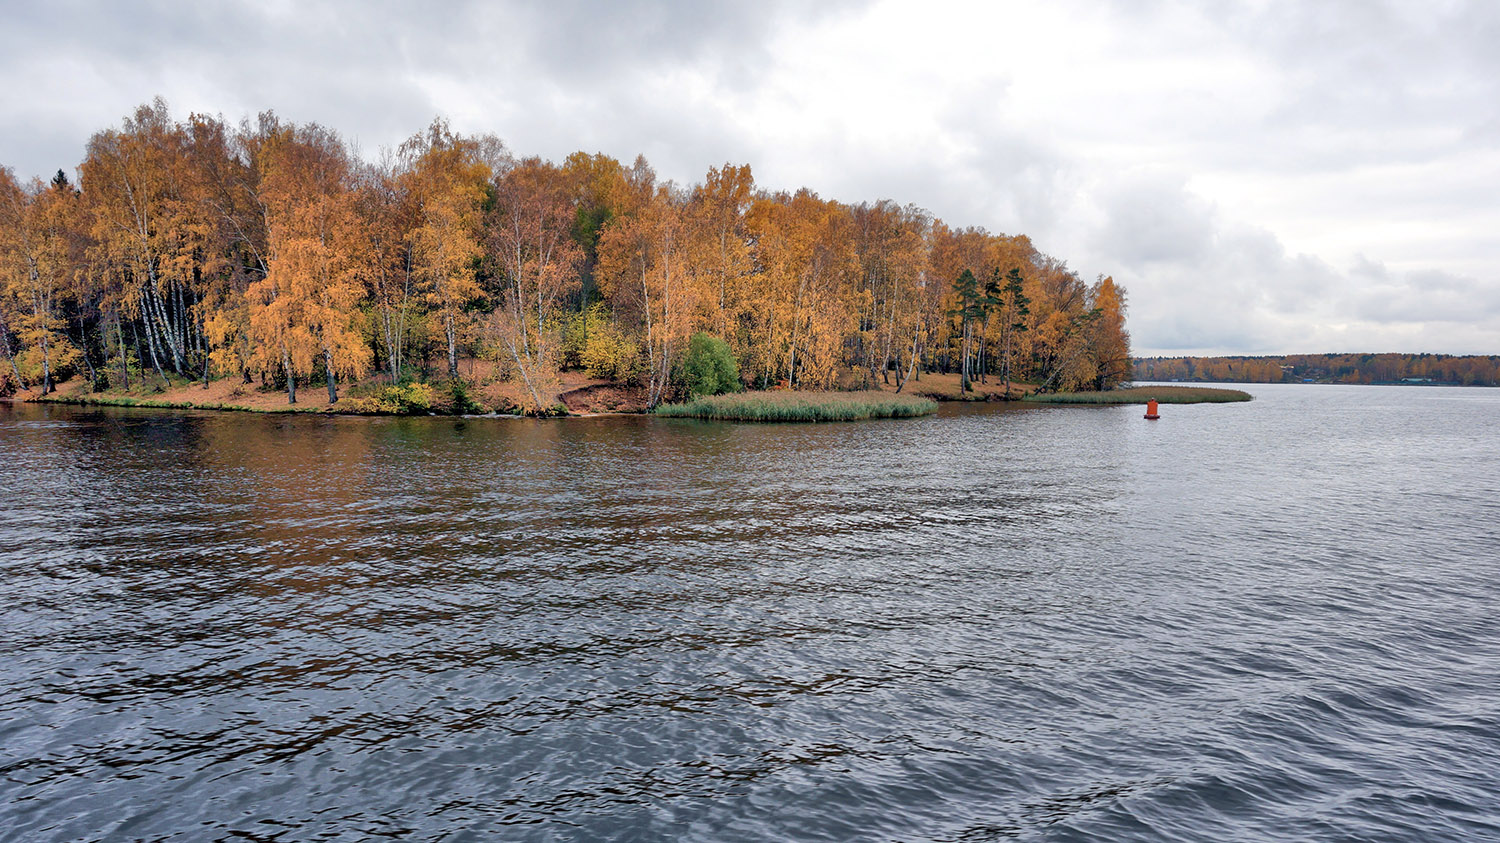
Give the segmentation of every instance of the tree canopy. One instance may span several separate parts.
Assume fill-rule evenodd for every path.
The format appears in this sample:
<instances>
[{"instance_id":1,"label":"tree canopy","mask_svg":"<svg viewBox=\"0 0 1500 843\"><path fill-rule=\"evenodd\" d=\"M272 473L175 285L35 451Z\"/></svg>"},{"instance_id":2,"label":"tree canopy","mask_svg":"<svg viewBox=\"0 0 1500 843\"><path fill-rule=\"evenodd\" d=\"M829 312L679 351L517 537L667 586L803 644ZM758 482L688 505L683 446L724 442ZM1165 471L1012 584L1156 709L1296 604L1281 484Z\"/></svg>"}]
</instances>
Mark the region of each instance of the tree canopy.
<instances>
[{"instance_id":1,"label":"tree canopy","mask_svg":"<svg viewBox=\"0 0 1500 843\"><path fill-rule=\"evenodd\" d=\"M743 385L824 389L895 386L929 371L962 372L965 383L994 376L1061 389L1108 386L1130 376L1124 290L1107 277L1088 284L1059 260L1040 253L1026 236L952 227L919 208L889 200L843 203L807 190L775 191L756 186L749 165L723 164L688 186L660 180L643 157L627 164L602 154L575 153L560 163L515 155L494 136L461 136L439 120L378 160L362 160L331 128L285 122L269 111L235 125L198 113L178 121L159 99L92 137L76 174L26 182L0 168L0 389L49 389L77 373L102 386L230 377L284 389L295 402L297 384L323 381L333 402L340 384L378 373L389 382L458 375L460 359L490 359L542 404L544 387L570 366L643 386L653 404L685 391L694 335L717 337Z\"/></svg>"}]
</instances>

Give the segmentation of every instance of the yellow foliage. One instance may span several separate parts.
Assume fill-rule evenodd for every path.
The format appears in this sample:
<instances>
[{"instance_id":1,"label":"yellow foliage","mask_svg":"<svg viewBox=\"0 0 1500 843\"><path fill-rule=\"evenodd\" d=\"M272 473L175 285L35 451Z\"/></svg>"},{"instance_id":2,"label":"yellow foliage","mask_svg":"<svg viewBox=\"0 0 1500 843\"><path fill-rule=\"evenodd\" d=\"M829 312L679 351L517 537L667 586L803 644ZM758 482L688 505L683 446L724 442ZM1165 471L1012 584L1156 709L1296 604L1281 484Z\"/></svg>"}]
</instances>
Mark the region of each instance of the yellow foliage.
<instances>
[{"instance_id":1,"label":"yellow foliage","mask_svg":"<svg viewBox=\"0 0 1500 843\"><path fill-rule=\"evenodd\" d=\"M527 385L539 409L565 361L604 378L640 377L653 404L667 393L690 336L701 330L725 339L752 384L826 387L856 382L898 385L925 369L993 374L1050 386L1112 383L1125 377L1129 351L1124 292L1109 277L1087 285L1062 262L1039 253L1026 237L946 225L920 209L887 200L850 206L802 190L776 193L757 189L749 165L724 164L691 186L661 183L643 157L628 166L601 154L576 153L560 164L508 155L495 139L460 137L439 119L379 164L357 161L329 129L284 124L269 112L231 132L221 119L197 115L175 122L159 100L91 139L79 187L17 184L7 170L0 188L0 326L25 365L40 353L49 366L90 365L102 348L110 369L128 373L131 360L182 373L256 371L303 379L319 368L344 379L363 375L378 357L396 381L435 346L446 346L449 372L456 372L460 350L486 352ZM985 287L958 308L952 281L967 270ZM566 334L561 323L598 295L603 298ZM1014 283L1001 293L992 282L1008 276Z\"/></svg>"},{"instance_id":2,"label":"yellow foliage","mask_svg":"<svg viewBox=\"0 0 1500 843\"><path fill-rule=\"evenodd\" d=\"M594 377L624 380L634 376L639 364L639 350L634 341L629 338L610 320L606 309L602 303L596 303L585 311L581 319L583 330L582 342L578 352L580 364Z\"/></svg>"}]
</instances>

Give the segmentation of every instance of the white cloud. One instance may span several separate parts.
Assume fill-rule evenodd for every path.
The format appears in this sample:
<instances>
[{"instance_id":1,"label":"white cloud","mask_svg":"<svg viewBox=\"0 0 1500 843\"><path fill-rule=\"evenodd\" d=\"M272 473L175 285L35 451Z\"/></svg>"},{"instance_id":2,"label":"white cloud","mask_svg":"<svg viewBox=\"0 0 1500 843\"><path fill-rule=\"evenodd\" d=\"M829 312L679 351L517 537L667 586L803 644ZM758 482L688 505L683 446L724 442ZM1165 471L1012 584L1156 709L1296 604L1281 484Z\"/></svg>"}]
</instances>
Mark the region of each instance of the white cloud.
<instances>
[{"instance_id":1,"label":"white cloud","mask_svg":"<svg viewBox=\"0 0 1500 843\"><path fill-rule=\"evenodd\" d=\"M1500 202L1500 50L1500 3L1402 0L1272 0L1063 2L818 4L815 11L790 3L440 3L417 10L393 3L90 4L76 1L9 8L0 41L0 160L29 176L76 164L88 137L159 93L181 114L200 109L237 119L271 107L292 121L319 121L358 141L367 154L398 143L441 113L461 131L497 133L517 152L558 158L580 148L628 159L643 151L663 176L689 182L723 161L750 163L765 188L810 188L845 201L886 198L923 205L952 223L1025 234L1084 274L1110 273L1129 289L1132 333L1139 353L1385 350L1493 353L1500 349Z\"/></svg>"}]
</instances>

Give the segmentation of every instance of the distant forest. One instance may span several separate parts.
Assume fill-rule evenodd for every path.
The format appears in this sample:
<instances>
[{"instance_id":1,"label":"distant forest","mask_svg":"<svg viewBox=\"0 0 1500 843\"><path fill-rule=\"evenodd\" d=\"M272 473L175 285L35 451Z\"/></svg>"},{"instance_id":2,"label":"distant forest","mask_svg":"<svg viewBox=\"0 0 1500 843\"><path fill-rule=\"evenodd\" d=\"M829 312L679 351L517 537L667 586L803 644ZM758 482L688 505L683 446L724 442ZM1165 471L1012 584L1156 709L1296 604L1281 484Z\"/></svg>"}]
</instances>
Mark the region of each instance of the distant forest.
<instances>
[{"instance_id":1,"label":"distant forest","mask_svg":"<svg viewBox=\"0 0 1500 843\"><path fill-rule=\"evenodd\" d=\"M1133 361L1134 379L1140 381L1198 381L1202 382L1388 384L1409 383L1478 386L1500 386L1500 356L1464 356L1384 353L1380 354L1313 354L1259 357L1171 357L1139 358Z\"/></svg>"},{"instance_id":2,"label":"distant forest","mask_svg":"<svg viewBox=\"0 0 1500 843\"><path fill-rule=\"evenodd\" d=\"M1022 236L949 225L917 207L887 200L854 204L755 186L749 166L725 165L691 186L660 180L643 157L628 165L602 154L574 153L560 163L514 154L496 137L458 135L440 120L374 161L358 158L335 132L315 124L291 124L268 112L236 125L199 113L177 121L159 99L92 137L77 172L24 181L0 167L0 389L51 389L60 380L81 375L94 389L128 389L232 377L295 397L297 383L326 385L332 403L340 386L359 380L459 379L459 359L491 361L485 370L525 388L539 406L562 370L642 386L654 406L680 389L682 359L692 336L706 332L729 344L746 386L836 389L892 385L922 370L999 376L1053 390L1109 387L1130 374L1124 291L1104 276L1090 283Z\"/></svg>"}]
</instances>

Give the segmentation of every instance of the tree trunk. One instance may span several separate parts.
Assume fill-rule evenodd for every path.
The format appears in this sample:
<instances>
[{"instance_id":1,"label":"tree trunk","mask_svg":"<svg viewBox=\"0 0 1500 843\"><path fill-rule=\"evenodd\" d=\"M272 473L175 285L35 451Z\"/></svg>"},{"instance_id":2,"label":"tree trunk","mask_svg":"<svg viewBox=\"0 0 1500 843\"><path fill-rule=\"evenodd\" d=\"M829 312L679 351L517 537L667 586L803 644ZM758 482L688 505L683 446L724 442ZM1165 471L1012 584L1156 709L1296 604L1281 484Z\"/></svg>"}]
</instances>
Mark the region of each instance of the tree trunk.
<instances>
[{"instance_id":1,"label":"tree trunk","mask_svg":"<svg viewBox=\"0 0 1500 843\"><path fill-rule=\"evenodd\" d=\"M454 378L458 377L458 371L456 349L456 334L454 322L452 315L445 317L445 327L448 349L448 372L450 377Z\"/></svg>"},{"instance_id":2,"label":"tree trunk","mask_svg":"<svg viewBox=\"0 0 1500 843\"><path fill-rule=\"evenodd\" d=\"M889 385L889 370L893 353L898 357L896 361L898 376L898 383L901 379L899 375L899 351L894 348L894 328L896 308L892 303L889 308L885 335L882 340L882 361L880 367L883 384Z\"/></svg>"},{"instance_id":3,"label":"tree trunk","mask_svg":"<svg viewBox=\"0 0 1500 843\"><path fill-rule=\"evenodd\" d=\"M327 387L329 403L331 405L338 401L338 396L336 390L336 379L332 363L332 358L330 350L325 347L324 352Z\"/></svg>"},{"instance_id":4,"label":"tree trunk","mask_svg":"<svg viewBox=\"0 0 1500 843\"><path fill-rule=\"evenodd\" d=\"M124 341L122 325L118 313L116 315L117 340L122 377L123 388L127 390L130 388L130 382L128 370L127 347Z\"/></svg>"},{"instance_id":5,"label":"tree trunk","mask_svg":"<svg viewBox=\"0 0 1500 843\"><path fill-rule=\"evenodd\" d=\"M1010 400L1010 350L1011 328L1008 324L1002 324L1001 351L1001 375L1005 385L1005 399ZM1009 314L1005 311L1004 318L1009 319Z\"/></svg>"},{"instance_id":6,"label":"tree trunk","mask_svg":"<svg viewBox=\"0 0 1500 843\"><path fill-rule=\"evenodd\" d=\"M157 335L148 318L143 316L142 323L146 328L148 348L153 366L162 382L164 388L170 388L170 381L166 376L158 352Z\"/></svg>"},{"instance_id":7,"label":"tree trunk","mask_svg":"<svg viewBox=\"0 0 1500 843\"><path fill-rule=\"evenodd\" d=\"M3 349L7 360L17 381L18 386L23 390L30 391L16 364L13 355L9 339L9 332L7 326L0 319L0 341L3 341Z\"/></svg>"},{"instance_id":8,"label":"tree trunk","mask_svg":"<svg viewBox=\"0 0 1500 843\"><path fill-rule=\"evenodd\" d=\"M40 345L43 355L43 374L41 388L41 395L46 395L53 391L52 386L50 367L50 360L48 336L45 330L41 334Z\"/></svg>"},{"instance_id":9,"label":"tree trunk","mask_svg":"<svg viewBox=\"0 0 1500 843\"><path fill-rule=\"evenodd\" d=\"M80 338L77 344L89 378L89 390L93 391L98 381L98 374L89 355L89 348L87 340L87 328L80 314L79 319Z\"/></svg>"},{"instance_id":10,"label":"tree trunk","mask_svg":"<svg viewBox=\"0 0 1500 843\"><path fill-rule=\"evenodd\" d=\"M173 283L173 302L175 306L175 334L177 338L179 347L183 348L184 368L184 374L186 374L189 353L192 348L191 324L188 314L187 303L182 284Z\"/></svg>"},{"instance_id":11,"label":"tree trunk","mask_svg":"<svg viewBox=\"0 0 1500 843\"><path fill-rule=\"evenodd\" d=\"M146 359L142 353L141 347L140 332L137 328L135 320L132 320L132 332L133 342L138 363L141 370L141 378L144 386L146 380L145 371L145 365ZM165 384L165 378L160 368L158 363L155 367L158 374ZM153 364L156 364L154 353L151 357Z\"/></svg>"},{"instance_id":12,"label":"tree trunk","mask_svg":"<svg viewBox=\"0 0 1500 843\"><path fill-rule=\"evenodd\" d=\"M172 335L170 322L160 294L152 288L148 286L148 313L145 319L150 329L147 334L154 336L161 345L164 352L171 352L168 362L177 374L181 374L183 367L180 350L175 343Z\"/></svg>"},{"instance_id":13,"label":"tree trunk","mask_svg":"<svg viewBox=\"0 0 1500 843\"><path fill-rule=\"evenodd\" d=\"M153 328L153 320L149 314L149 306L145 301L148 292L142 290L142 307L141 324L145 331L147 340L147 346L153 366L165 385L171 385L163 371L157 351L156 337Z\"/></svg>"},{"instance_id":14,"label":"tree trunk","mask_svg":"<svg viewBox=\"0 0 1500 843\"><path fill-rule=\"evenodd\" d=\"M645 317L647 337L648 367L648 410L654 409L657 405L659 399L656 386L657 378L655 349L654 326L651 310L651 304L647 274L645 270L641 272L643 312Z\"/></svg>"},{"instance_id":15,"label":"tree trunk","mask_svg":"<svg viewBox=\"0 0 1500 843\"><path fill-rule=\"evenodd\" d=\"M386 343L386 349L388 358L387 362L393 384L399 381L400 353L391 314L389 308L382 307L382 325Z\"/></svg>"},{"instance_id":16,"label":"tree trunk","mask_svg":"<svg viewBox=\"0 0 1500 843\"><path fill-rule=\"evenodd\" d=\"M965 320L962 326L961 357L960 373L961 377L960 394L963 395L970 387L970 369L969 365L970 333L969 323Z\"/></svg>"},{"instance_id":17,"label":"tree trunk","mask_svg":"<svg viewBox=\"0 0 1500 843\"><path fill-rule=\"evenodd\" d=\"M899 359L897 372L898 378L896 393L900 393L908 380L912 378L917 369L918 353L918 336L920 329L914 330L910 363L905 376L903 377L899 368Z\"/></svg>"},{"instance_id":18,"label":"tree trunk","mask_svg":"<svg viewBox=\"0 0 1500 843\"><path fill-rule=\"evenodd\" d=\"M508 336L504 336L502 331L502 339L505 343L523 379L525 385L532 396L539 414L543 408L542 401L529 376L526 365L515 343Z\"/></svg>"},{"instance_id":19,"label":"tree trunk","mask_svg":"<svg viewBox=\"0 0 1500 843\"><path fill-rule=\"evenodd\" d=\"M1008 400L1010 396L1012 384L1011 341L1011 334L1007 334L1005 341L1005 346L1003 362L1005 385L1005 393Z\"/></svg>"},{"instance_id":20,"label":"tree trunk","mask_svg":"<svg viewBox=\"0 0 1500 843\"><path fill-rule=\"evenodd\" d=\"M295 379L288 353L284 345L282 349L283 365L285 374L287 379L288 401L289 404L296 404L296 390Z\"/></svg>"}]
</instances>

